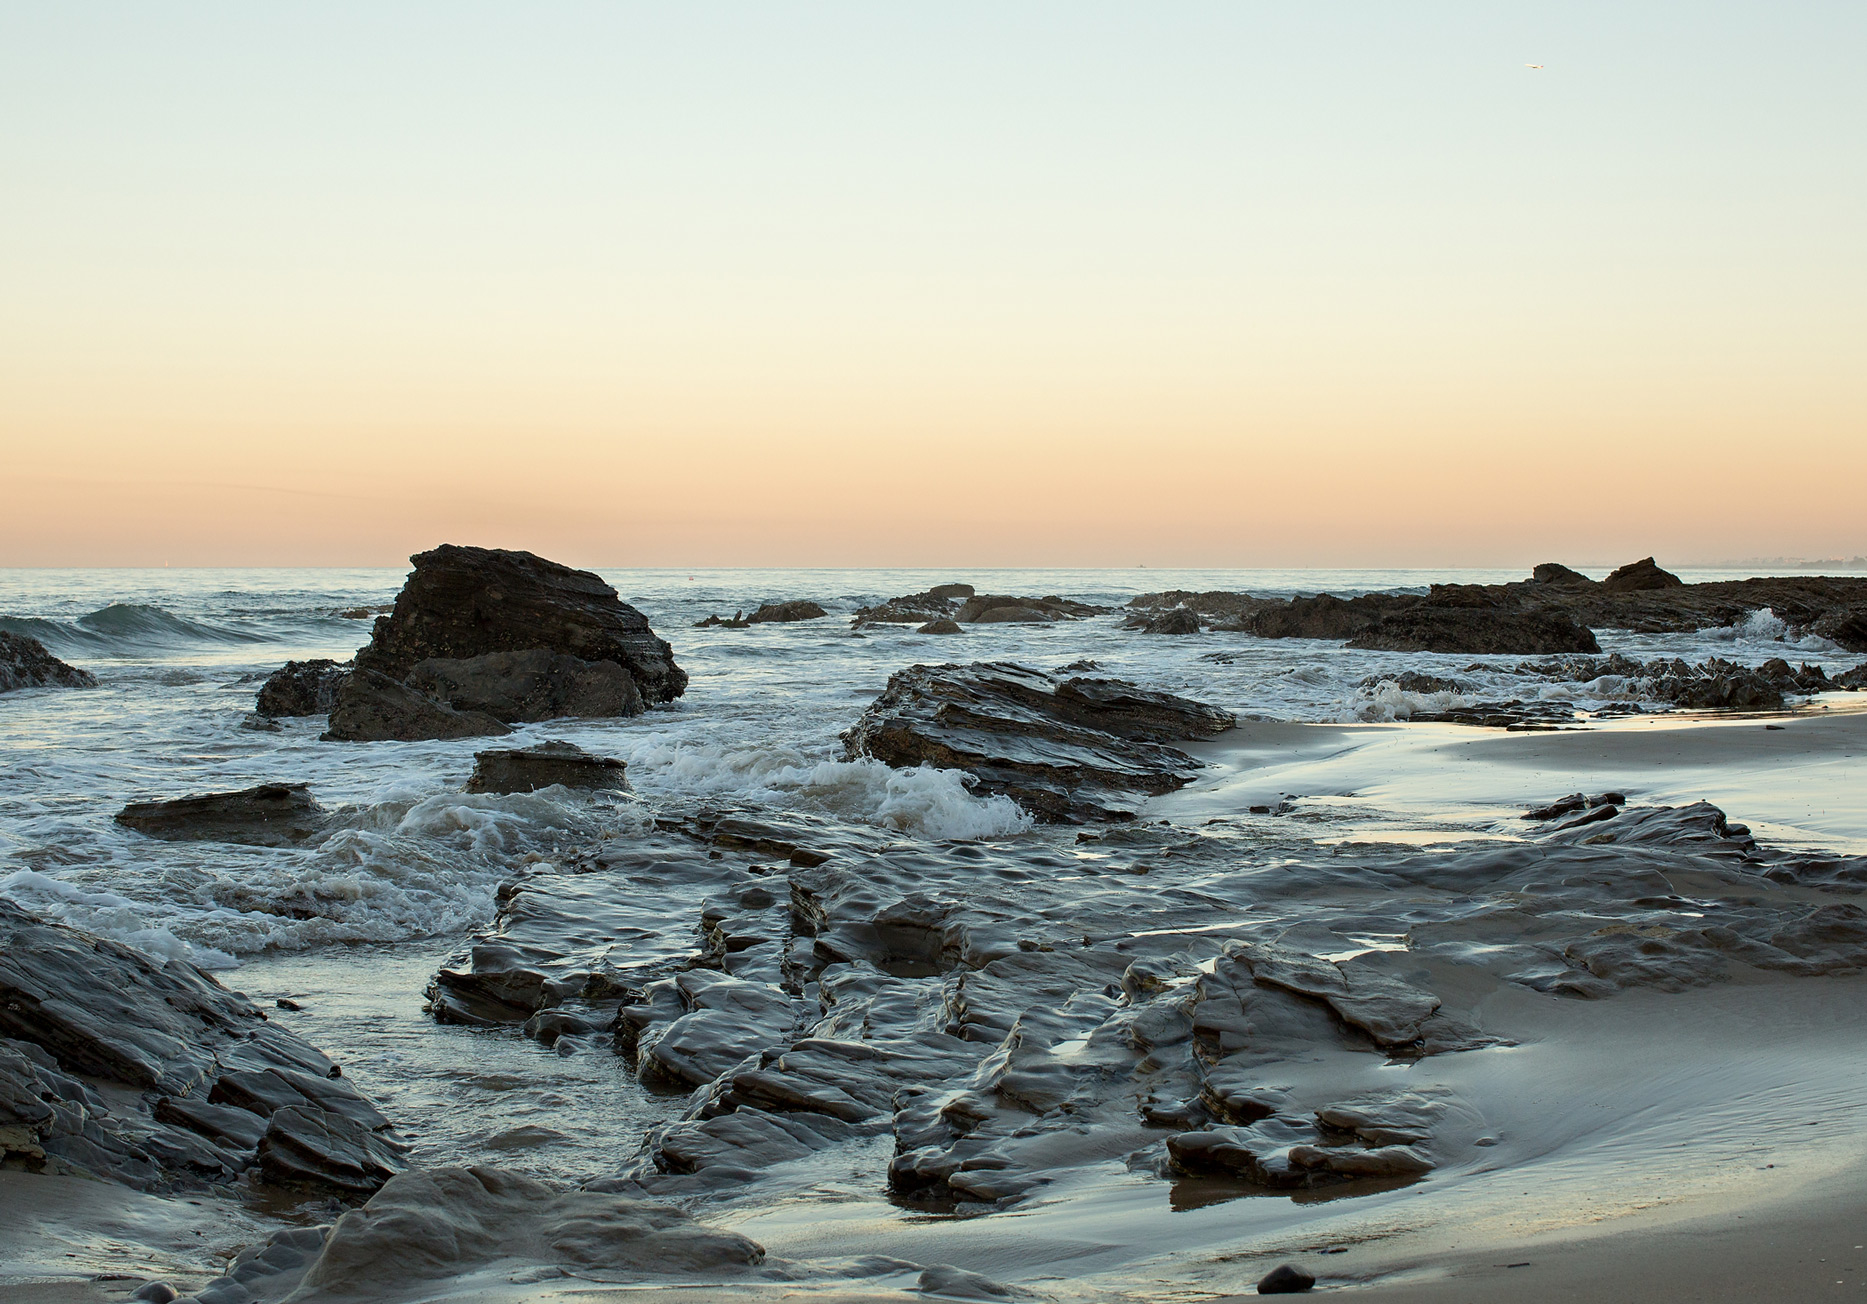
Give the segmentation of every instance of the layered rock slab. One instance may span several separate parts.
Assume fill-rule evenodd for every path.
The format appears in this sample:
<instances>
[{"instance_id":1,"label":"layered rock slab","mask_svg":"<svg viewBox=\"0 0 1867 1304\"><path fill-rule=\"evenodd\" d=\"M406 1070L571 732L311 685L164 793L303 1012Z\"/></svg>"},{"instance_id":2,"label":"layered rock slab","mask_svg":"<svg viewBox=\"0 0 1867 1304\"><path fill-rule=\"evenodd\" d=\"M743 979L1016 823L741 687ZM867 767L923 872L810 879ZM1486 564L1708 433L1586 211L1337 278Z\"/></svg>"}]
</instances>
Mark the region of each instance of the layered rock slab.
<instances>
[{"instance_id":1,"label":"layered rock slab","mask_svg":"<svg viewBox=\"0 0 1867 1304\"><path fill-rule=\"evenodd\" d=\"M131 803L114 817L117 823L148 836L171 841L214 841L273 847L296 845L324 831L329 814L313 799L306 784L265 784L238 791L203 794L176 799Z\"/></svg>"},{"instance_id":2,"label":"layered rock slab","mask_svg":"<svg viewBox=\"0 0 1867 1304\"><path fill-rule=\"evenodd\" d=\"M871 756L895 767L927 766L962 770L975 777L977 793L1008 796L1044 821L1131 819L1139 799L1178 789L1196 778L1201 764L1166 743L1212 737L1234 726L1234 717L1218 708L1111 679L1059 678L1009 662L912 666L892 676L885 691L843 737L847 757Z\"/></svg>"},{"instance_id":3,"label":"layered rock slab","mask_svg":"<svg viewBox=\"0 0 1867 1304\"><path fill-rule=\"evenodd\" d=\"M465 790L474 793L524 793L555 785L584 790L627 790L626 763L618 759L595 755L564 741L546 741L524 749L493 749L476 753L474 769Z\"/></svg>"}]
</instances>

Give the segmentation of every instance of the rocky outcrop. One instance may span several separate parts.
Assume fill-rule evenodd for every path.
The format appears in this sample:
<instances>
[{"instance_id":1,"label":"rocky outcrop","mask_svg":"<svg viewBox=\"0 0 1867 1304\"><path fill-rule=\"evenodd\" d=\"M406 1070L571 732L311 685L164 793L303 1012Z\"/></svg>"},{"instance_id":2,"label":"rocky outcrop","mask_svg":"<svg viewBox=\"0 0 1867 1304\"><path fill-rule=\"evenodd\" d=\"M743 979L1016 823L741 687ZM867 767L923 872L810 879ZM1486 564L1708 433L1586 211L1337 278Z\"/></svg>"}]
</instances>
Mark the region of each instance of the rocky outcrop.
<instances>
[{"instance_id":1,"label":"rocky outcrop","mask_svg":"<svg viewBox=\"0 0 1867 1304\"><path fill-rule=\"evenodd\" d=\"M328 659L314 659L303 661L290 661L267 678L257 694L256 712L263 717L298 717L328 714L334 707L339 692L351 672L351 665Z\"/></svg>"},{"instance_id":2,"label":"rocky outcrop","mask_svg":"<svg viewBox=\"0 0 1867 1304\"><path fill-rule=\"evenodd\" d=\"M1150 634L1182 635L1199 633L1201 628L1199 617L1190 609L1184 606L1171 608L1154 615L1138 615L1130 617L1124 624L1125 628Z\"/></svg>"},{"instance_id":3,"label":"rocky outcrop","mask_svg":"<svg viewBox=\"0 0 1867 1304\"><path fill-rule=\"evenodd\" d=\"M1599 645L1593 633L1560 611L1520 612L1488 602L1451 604L1421 603L1382 616L1350 638L1346 646L1353 649L1470 654L1530 654L1599 652Z\"/></svg>"},{"instance_id":4,"label":"rocky outcrop","mask_svg":"<svg viewBox=\"0 0 1867 1304\"><path fill-rule=\"evenodd\" d=\"M169 1191L227 1185L258 1165L263 1180L283 1176L279 1164L266 1165L261 1150L294 1154L292 1181L338 1195L367 1193L400 1164L400 1151L383 1117L323 1054L268 1020L263 1012L184 961L165 962L114 942L36 918L0 898L0 1148L8 1165L117 1182L142 1190Z\"/></svg>"},{"instance_id":5,"label":"rocky outcrop","mask_svg":"<svg viewBox=\"0 0 1867 1304\"><path fill-rule=\"evenodd\" d=\"M1131 818L1140 798L1178 789L1198 775L1200 764L1167 742L1212 737L1236 723L1229 712L1113 679L1059 678L1007 662L969 665L913 666L892 676L886 690L843 738L848 757L871 756L895 767L926 766L963 770L975 777L979 793L1009 796L1044 821Z\"/></svg>"},{"instance_id":6,"label":"rocky outcrop","mask_svg":"<svg viewBox=\"0 0 1867 1304\"><path fill-rule=\"evenodd\" d=\"M645 707L633 677L616 662L607 660L591 662L569 655L538 648L462 659L433 658L416 664L406 676L405 685L459 712L483 714L503 723L533 722L559 718L603 718L639 715Z\"/></svg>"},{"instance_id":7,"label":"rocky outcrop","mask_svg":"<svg viewBox=\"0 0 1867 1304\"><path fill-rule=\"evenodd\" d=\"M764 604L747 618L748 624L775 623L788 623L823 618L829 613L818 603L807 599Z\"/></svg>"},{"instance_id":8,"label":"rocky outcrop","mask_svg":"<svg viewBox=\"0 0 1867 1304\"><path fill-rule=\"evenodd\" d=\"M522 793L556 785L575 789L598 790L627 790L625 762L617 759L594 755L564 741L546 741L528 748L488 750L476 753L474 770L465 788L470 793Z\"/></svg>"},{"instance_id":9,"label":"rocky outcrop","mask_svg":"<svg viewBox=\"0 0 1867 1304\"><path fill-rule=\"evenodd\" d=\"M1563 564L1550 562L1537 565L1533 570L1532 579L1533 583L1577 588L1594 586L1597 582Z\"/></svg>"},{"instance_id":10,"label":"rocky outcrop","mask_svg":"<svg viewBox=\"0 0 1867 1304\"><path fill-rule=\"evenodd\" d=\"M324 831L329 814L312 798L306 784L265 784L238 791L203 794L176 799L131 803L116 815L116 822L145 835L169 841L212 841L274 847L295 845Z\"/></svg>"},{"instance_id":11,"label":"rocky outcrop","mask_svg":"<svg viewBox=\"0 0 1867 1304\"><path fill-rule=\"evenodd\" d=\"M964 632L962 628L956 621L946 618L941 618L928 622L917 629L916 633L934 635L947 635L960 634Z\"/></svg>"},{"instance_id":12,"label":"rocky outcrop","mask_svg":"<svg viewBox=\"0 0 1867 1304\"><path fill-rule=\"evenodd\" d=\"M1821 666L1806 664L1796 667L1777 657L1754 668L1717 657L1696 664L1677 659L1644 662L1617 653L1604 658L1565 658L1518 666L1518 672L1557 682L1592 683L1607 676L1637 683L1640 697L1689 709L1777 709L1791 696L1806 696L1836 688Z\"/></svg>"},{"instance_id":13,"label":"rocky outcrop","mask_svg":"<svg viewBox=\"0 0 1867 1304\"><path fill-rule=\"evenodd\" d=\"M1618 593L1637 592L1683 587L1685 582L1677 576L1658 567L1653 556L1619 567L1599 583L1603 591Z\"/></svg>"},{"instance_id":14,"label":"rocky outcrop","mask_svg":"<svg viewBox=\"0 0 1867 1304\"><path fill-rule=\"evenodd\" d=\"M1052 596L1039 598L1002 595L978 595L966 599L959 607L953 618L960 623L1053 623L1058 621L1079 619L1102 613L1105 608Z\"/></svg>"},{"instance_id":15,"label":"rocky outcrop","mask_svg":"<svg viewBox=\"0 0 1867 1304\"><path fill-rule=\"evenodd\" d=\"M98 681L91 673L71 666L55 657L35 638L0 630L0 693L31 687L50 686L82 688L95 687Z\"/></svg>"},{"instance_id":16,"label":"rocky outcrop","mask_svg":"<svg viewBox=\"0 0 1867 1304\"><path fill-rule=\"evenodd\" d=\"M668 702L684 693L688 675L673 662L671 645L656 637L642 613L620 600L614 589L595 574L566 567L526 552L445 545L410 558L415 566L389 615L377 619L370 644L357 653L356 666L403 680L419 663L432 659L462 660L491 654L543 649L589 662L614 662L631 675L644 702Z\"/></svg>"},{"instance_id":17,"label":"rocky outcrop","mask_svg":"<svg viewBox=\"0 0 1867 1304\"><path fill-rule=\"evenodd\" d=\"M459 711L377 671L358 669L347 679L329 716L327 731L320 737L327 741L410 741L485 736L501 736L512 732L508 726L484 712Z\"/></svg>"}]
</instances>

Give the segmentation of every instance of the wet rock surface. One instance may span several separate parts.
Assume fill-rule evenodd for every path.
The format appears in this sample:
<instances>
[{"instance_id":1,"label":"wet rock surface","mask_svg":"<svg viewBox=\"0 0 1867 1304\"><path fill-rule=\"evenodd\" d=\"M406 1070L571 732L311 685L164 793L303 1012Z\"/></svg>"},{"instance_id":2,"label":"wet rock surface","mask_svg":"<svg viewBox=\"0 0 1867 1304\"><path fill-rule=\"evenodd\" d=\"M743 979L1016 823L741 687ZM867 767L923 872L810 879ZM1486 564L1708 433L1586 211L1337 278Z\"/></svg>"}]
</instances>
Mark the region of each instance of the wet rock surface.
<instances>
[{"instance_id":1,"label":"wet rock surface","mask_svg":"<svg viewBox=\"0 0 1867 1304\"><path fill-rule=\"evenodd\" d=\"M594 755L566 741L546 741L527 748L489 750L476 753L474 770L465 788L472 793L511 793L530 792L554 785L587 790L626 790L626 764L618 759Z\"/></svg>"},{"instance_id":2,"label":"wet rock surface","mask_svg":"<svg viewBox=\"0 0 1867 1304\"><path fill-rule=\"evenodd\" d=\"M638 715L646 708L632 676L613 660L588 661L569 655L536 648L463 659L434 658L417 663L405 678L407 686L458 712L483 714L506 724L571 717L600 718Z\"/></svg>"},{"instance_id":3,"label":"wet rock surface","mask_svg":"<svg viewBox=\"0 0 1867 1304\"><path fill-rule=\"evenodd\" d=\"M313 799L306 784L264 784L240 791L203 794L176 799L131 803L114 817L117 823L148 836L171 841L215 841L274 847L295 845L325 830L329 814Z\"/></svg>"},{"instance_id":4,"label":"wet rock surface","mask_svg":"<svg viewBox=\"0 0 1867 1304\"><path fill-rule=\"evenodd\" d=\"M747 618L748 624L773 623L789 623L824 618L829 614L820 604L809 600L792 600L763 604Z\"/></svg>"},{"instance_id":5,"label":"wet rock surface","mask_svg":"<svg viewBox=\"0 0 1867 1304\"><path fill-rule=\"evenodd\" d=\"M290 661L269 676L258 691L255 709L263 717L297 717L327 714L333 709L340 689L349 677L352 666L329 659L314 659L303 661Z\"/></svg>"},{"instance_id":6,"label":"wet rock surface","mask_svg":"<svg viewBox=\"0 0 1867 1304\"><path fill-rule=\"evenodd\" d=\"M1054 596L978 595L970 584L949 584L935 587L923 593L890 599L870 607L858 609L851 622L854 627L877 624L911 624L921 626L948 619L960 625L979 624L1045 624L1081 619L1106 612L1107 608Z\"/></svg>"},{"instance_id":7,"label":"wet rock surface","mask_svg":"<svg viewBox=\"0 0 1867 1304\"><path fill-rule=\"evenodd\" d=\"M1594 634L1561 611L1518 612L1490 603L1434 603L1428 602L1380 616L1349 639L1347 647L1370 650L1438 652L1473 654L1528 654L1600 651Z\"/></svg>"},{"instance_id":8,"label":"wet rock surface","mask_svg":"<svg viewBox=\"0 0 1867 1304\"><path fill-rule=\"evenodd\" d=\"M69 665L51 654L38 639L0 629L0 693L26 688L49 686L81 688L95 687L98 681L91 673Z\"/></svg>"},{"instance_id":9,"label":"wet rock surface","mask_svg":"<svg viewBox=\"0 0 1867 1304\"><path fill-rule=\"evenodd\" d=\"M288 1175L266 1156L291 1154L291 1181L334 1194L368 1193L401 1163L386 1120L325 1055L269 1021L259 1009L185 962L162 962L117 943L38 919L0 899L0 1145L8 1162L37 1171L85 1176L157 1192L223 1187L257 1166L263 1180L282 1180Z\"/></svg>"},{"instance_id":10,"label":"wet rock surface","mask_svg":"<svg viewBox=\"0 0 1867 1304\"><path fill-rule=\"evenodd\" d=\"M1010 663L975 663L971 665L915 666L891 676L887 689L843 738L848 757L871 756L895 767L928 766L965 771L976 779L978 793L1009 796L1042 820L1118 819L1132 816L1137 798L1181 788L1199 774L1200 764L1167 743L1215 736L1235 724L1229 712L1111 679L1059 678Z\"/></svg>"},{"instance_id":11,"label":"wet rock surface","mask_svg":"<svg viewBox=\"0 0 1867 1304\"><path fill-rule=\"evenodd\" d=\"M483 712L458 710L396 680L373 670L357 669L345 680L331 713L323 740L361 742L422 740L505 735L512 731L506 724Z\"/></svg>"}]
</instances>

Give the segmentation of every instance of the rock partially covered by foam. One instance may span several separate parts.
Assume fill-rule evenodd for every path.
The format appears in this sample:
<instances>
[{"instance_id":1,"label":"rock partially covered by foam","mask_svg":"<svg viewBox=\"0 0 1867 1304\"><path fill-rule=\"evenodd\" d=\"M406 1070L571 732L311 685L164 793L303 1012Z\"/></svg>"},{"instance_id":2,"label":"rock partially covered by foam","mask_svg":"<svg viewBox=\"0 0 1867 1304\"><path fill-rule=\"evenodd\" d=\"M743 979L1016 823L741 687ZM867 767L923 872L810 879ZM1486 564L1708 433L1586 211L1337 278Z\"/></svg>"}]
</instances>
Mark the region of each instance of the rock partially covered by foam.
<instances>
[{"instance_id":1,"label":"rock partially covered by foam","mask_svg":"<svg viewBox=\"0 0 1867 1304\"><path fill-rule=\"evenodd\" d=\"M170 1191L230 1183L259 1162L268 1137L281 1147L290 1136L298 1156L294 1181L345 1194L368 1193L398 1164L387 1121L326 1057L188 963L156 959L118 943L39 919L0 899L0 1157L33 1170L115 1181L141 1190Z\"/></svg>"},{"instance_id":2,"label":"rock partially covered by foam","mask_svg":"<svg viewBox=\"0 0 1867 1304\"><path fill-rule=\"evenodd\" d=\"M296 717L327 714L333 709L339 692L351 672L351 665L324 658L301 661L289 661L266 680L257 694L256 712L266 717Z\"/></svg>"},{"instance_id":3,"label":"rock partially covered by foam","mask_svg":"<svg viewBox=\"0 0 1867 1304\"><path fill-rule=\"evenodd\" d=\"M52 655L37 639L0 630L0 693L38 686L94 687L98 681L89 672L73 667Z\"/></svg>"},{"instance_id":4,"label":"rock partially covered by foam","mask_svg":"<svg viewBox=\"0 0 1867 1304\"><path fill-rule=\"evenodd\" d=\"M673 661L671 645L656 636L641 612L620 600L614 588L593 573L573 569L526 552L450 545L412 556L414 567L390 614L377 619L370 644L357 654L356 666L404 679L419 663L434 658L457 660L541 648L589 662L613 661L629 673L645 702L669 702L684 692L689 676Z\"/></svg>"},{"instance_id":5,"label":"rock partially covered by foam","mask_svg":"<svg viewBox=\"0 0 1867 1304\"><path fill-rule=\"evenodd\" d=\"M512 732L508 726L482 711L459 711L379 672L359 669L348 678L329 717L327 732L321 736L326 741L406 741L504 735Z\"/></svg>"},{"instance_id":6,"label":"rock partially covered by foam","mask_svg":"<svg viewBox=\"0 0 1867 1304\"><path fill-rule=\"evenodd\" d=\"M1212 737L1234 726L1233 715L1208 705L1110 679L1058 678L1009 662L913 667L892 675L886 690L843 737L848 757L870 756L896 767L928 766L963 770L976 777L978 793L1008 796L1047 822L1132 818L1138 799L1175 790L1196 778L1201 764L1167 742Z\"/></svg>"},{"instance_id":7,"label":"rock partially covered by foam","mask_svg":"<svg viewBox=\"0 0 1867 1304\"><path fill-rule=\"evenodd\" d=\"M557 1188L499 1168L477 1167L418 1170L391 1179L368 1203L337 1220L299 1287L304 1296L381 1296L418 1282L448 1277L494 1262L511 1261L630 1276L738 1274L764 1260L763 1247L743 1236L707 1227L671 1205L614 1194Z\"/></svg>"},{"instance_id":8,"label":"rock partially covered by foam","mask_svg":"<svg viewBox=\"0 0 1867 1304\"><path fill-rule=\"evenodd\" d=\"M329 816L302 784L264 784L238 791L204 794L175 799L132 803L117 814L116 822L145 835L169 841L218 841L260 846L289 846L302 842L323 830Z\"/></svg>"},{"instance_id":9,"label":"rock partially covered by foam","mask_svg":"<svg viewBox=\"0 0 1867 1304\"><path fill-rule=\"evenodd\" d=\"M618 759L594 755L570 743L553 740L520 749L495 749L475 753L475 768L465 788L472 793L523 793L554 785L587 790L626 790L626 763Z\"/></svg>"}]
</instances>

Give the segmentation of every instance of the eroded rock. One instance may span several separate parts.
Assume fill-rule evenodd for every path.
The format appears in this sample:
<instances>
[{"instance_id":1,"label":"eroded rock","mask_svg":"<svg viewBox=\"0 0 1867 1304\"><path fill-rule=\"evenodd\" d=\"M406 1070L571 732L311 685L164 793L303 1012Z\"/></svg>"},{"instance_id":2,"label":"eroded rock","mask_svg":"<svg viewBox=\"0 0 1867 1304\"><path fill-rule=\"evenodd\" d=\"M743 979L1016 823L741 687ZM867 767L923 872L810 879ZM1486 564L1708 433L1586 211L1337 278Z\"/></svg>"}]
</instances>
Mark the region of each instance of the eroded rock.
<instances>
[{"instance_id":1,"label":"eroded rock","mask_svg":"<svg viewBox=\"0 0 1867 1304\"><path fill-rule=\"evenodd\" d=\"M333 741L406 741L506 735L512 732L508 726L484 712L459 711L381 673L359 668L342 685L322 739Z\"/></svg>"},{"instance_id":2,"label":"eroded rock","mask_svg":"<svg viewBox=\"0 0 1867 1304\"><path fill-rule=\"evenodd\" d=\"M0 693L31 687L50 686L82 688L95 687L98 681L91 673L69 665L51 654L38 639L0 629Z\"/></svg>"},{"instance_id":3,"label":"eroded rock","mask_svg":"<svg viewBox=\"0 0 1867 1304\"><path fill-rule=\"evenodd\" d=\"M264 784L243 790L129 804L115 816L116 822L145 835L171 841L214 841L273 847L296 845L325 831L329 815L312 797L306 784Z\"/></svg>"},{"instance_id":4,"label":"eroded rock","mask_svg":"<svg viewBox=\"0 0 1867 1304\"><path fill-rule=\"evenodd\" d=\"M258 691L255 712L264 717L298 717L328 714L334 707L339 691L351 672L351 665L328 659L314 659L303 661L290 661L269 676Z\"/></svg>"},{"instance_id":5,"label":"eroded rock","mask_svg":"<svg viewBox=\"0 0 1867 1304\"><path fill-rule=\"evenodd\" d=\"M465 791L477 793L523 793L555 785L588 790L627 790L626 763L618 759L594 755L568 742L546 741L526 748L489 750L476 753L474 770L468 781Z\"/></svg>"},{"instance_id":6,"label":"eroded rock","mask_svg":"<svg viewBox=\"0 0 1867 1304\"><path fill-rule=\"evenodd\" d=\"M406 674L406 685L462 713L480 713L506 724L564 718L604 718L639 715L645 707L632 675L614 660L587 661L567 654L535 648L522 651L493 653L466 659L433 658L418 663Z\"/></svg>"}]
</instances>

